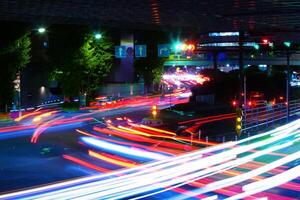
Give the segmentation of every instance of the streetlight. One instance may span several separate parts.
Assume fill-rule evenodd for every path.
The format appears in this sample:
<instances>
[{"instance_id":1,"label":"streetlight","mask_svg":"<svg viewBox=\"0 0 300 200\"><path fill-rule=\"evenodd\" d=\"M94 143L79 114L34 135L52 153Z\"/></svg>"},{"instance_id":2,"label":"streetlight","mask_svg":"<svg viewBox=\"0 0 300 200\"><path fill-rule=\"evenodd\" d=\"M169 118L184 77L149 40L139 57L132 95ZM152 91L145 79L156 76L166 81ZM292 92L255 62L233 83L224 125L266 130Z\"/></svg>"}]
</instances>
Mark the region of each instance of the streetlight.
<instances>
[{"instance_id":1,"label":"streetlight","mask_svg":"<svg viewBox=\"0 0 300 200\"><path fill-rule=\"evenodd\" d=\"M38 28L38 32L42 34L43 33L47 30L43 27L39 27L41 28Z\"/></svg>"},{"instance_id":2,"label":"streetlight","mask_svg":"<svg viewBox=\"0 0 300 200\"><path fill-rule=\"evenodd\" d=\"M102 36L100 33L95 33L97 34L94 34L95 39L99 40L100 38L101 40Z\"/></svg>"},{"instance_id":3,"label":"streetlight","mask_svg":"<svg viewBox=\"0 0 300 200\"><path fill-rule=\"evenodd\" d=\"M22 115L21 108L22 104L21 106L21 72L20 70L18 74L19 80L19 84L18 88L19 87L18 91L19 91L18 95L19 103L19 117L23 116ZM46 28L42 27L40 27L37 29L38 33L42 34L46 32Z\"/></svg>"},{"instance_id":4,"label":"streetlight","mask_svg":"<svg viewBox=\"0 0 300 200\"><path fill-rule=\"evenodd\" d=\"M290 97L290 86L289 88L290 82L290 50L291 42L288 41L284 42L284 44L286 47L287 61L286 72L287 70L286 85L286 95L287 111L287 121L289 121L290 107L290 101L289 103Z\"/></svg>"}]
</instances>

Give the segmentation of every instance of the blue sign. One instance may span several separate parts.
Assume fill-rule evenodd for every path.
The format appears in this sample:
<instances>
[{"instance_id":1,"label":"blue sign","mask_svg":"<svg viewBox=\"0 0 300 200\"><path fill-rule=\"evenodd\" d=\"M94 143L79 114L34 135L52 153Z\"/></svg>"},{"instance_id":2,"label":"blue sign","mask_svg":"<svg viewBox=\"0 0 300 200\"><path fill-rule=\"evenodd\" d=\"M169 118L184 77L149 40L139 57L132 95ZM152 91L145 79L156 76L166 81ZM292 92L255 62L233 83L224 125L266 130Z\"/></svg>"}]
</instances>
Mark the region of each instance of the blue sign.
<instances>
[{"instance_id":1,"label":"blue sign","mask_svg":"<svg viewBox=\"0 0 300 200\"><path fill-rule=\"evenodd\" d=\"M169 57L170 53L170 45L168 44L160 44L162 45L158 45L158 57Z\"/></svg>"},{"instance_id":2,"label":"blue sign","mask_svg":"<svg viewBox=\"0 0 300 200\"><path fill-rule=\"evenodd\" d=\"M126 53L127 55L126 50L126 46L115 46L115 57L118 58L126 58Z\"/></svg>"},{"instance_id":3,"label":"blue sign","mask_svg":"<svg viewBox=\"0 0 300 200\"><path fill-rule=\"evenodd\" d=\"M145 45L135 45L135 57L146 57L147 53L147 46Z\"/></svg>"}]
</instances>

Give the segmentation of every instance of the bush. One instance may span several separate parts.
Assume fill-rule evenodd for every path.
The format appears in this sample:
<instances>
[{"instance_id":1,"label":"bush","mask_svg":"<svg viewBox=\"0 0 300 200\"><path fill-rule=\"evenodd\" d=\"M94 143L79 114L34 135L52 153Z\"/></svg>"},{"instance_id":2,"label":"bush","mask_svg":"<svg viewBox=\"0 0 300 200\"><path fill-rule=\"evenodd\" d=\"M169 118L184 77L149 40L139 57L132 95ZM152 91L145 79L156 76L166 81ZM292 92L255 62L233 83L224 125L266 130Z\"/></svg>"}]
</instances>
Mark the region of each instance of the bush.
<instances>
[{"instance_id":1,"label":"bush","mask_svg":"<svg viewBox=\"0 0 300 200\"><path fill-rule=\"evenodd\" d=\"M66 111L75 111L79 110L80 104L79 106L79 102L64 102L62 105L62 109Z\"/></svg>"}]
</instances>

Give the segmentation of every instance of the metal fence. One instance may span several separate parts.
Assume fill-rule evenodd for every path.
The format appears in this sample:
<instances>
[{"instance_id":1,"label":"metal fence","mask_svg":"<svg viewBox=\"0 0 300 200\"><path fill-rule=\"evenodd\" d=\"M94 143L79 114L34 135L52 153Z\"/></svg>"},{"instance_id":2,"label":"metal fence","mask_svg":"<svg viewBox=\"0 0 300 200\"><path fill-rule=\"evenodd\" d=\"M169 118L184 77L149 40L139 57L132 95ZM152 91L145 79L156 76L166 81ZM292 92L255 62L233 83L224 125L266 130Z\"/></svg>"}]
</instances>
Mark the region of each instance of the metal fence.
<instances>
[{"instance_id":1,"label":"metal fence","mask_svg":"<svg viewBox=\"0 0 300 200\"><path fill-rule=\"evenodd\" d=\"M256 131L261 129L266 128L282 121L286 121L287 119L287 104L285 103L280 103L273 105L269 105L253 108L244 108L243 110L242 123L242 133L246 133L252 131ZM300 99L296 99L298 100L291 100L289 104L289 116L291 117L300 114Z\"/></svg>"}]
</instances>

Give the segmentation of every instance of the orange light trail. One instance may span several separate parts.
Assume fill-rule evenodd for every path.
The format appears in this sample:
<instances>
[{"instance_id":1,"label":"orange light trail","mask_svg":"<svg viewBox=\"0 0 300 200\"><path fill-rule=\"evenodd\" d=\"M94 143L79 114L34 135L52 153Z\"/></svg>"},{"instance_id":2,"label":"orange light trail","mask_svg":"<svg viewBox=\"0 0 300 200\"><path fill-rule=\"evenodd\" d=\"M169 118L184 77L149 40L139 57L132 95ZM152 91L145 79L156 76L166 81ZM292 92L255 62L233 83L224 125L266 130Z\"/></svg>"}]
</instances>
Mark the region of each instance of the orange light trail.
<instances>
[{"instance_id":1,"label":"orange light trail","mask_svg":"<svg viewBox=\"0 0 300 200\"><path fill-rule=\"evenodd\" d=\"M39 127L37 129L33 134L32 138L31 139L31 143L37 143L37 141L40 135L47 129L51 127L60 125L69 124L80 122L89 121L93 120L93 118L86 118L82 119L70 119L60 120L54 119L54 120L47 123L43 124Z\"/></svg>"},{"instance_id":2,"label":"orange light trail","mask_svg":"<svg viewBox=\"0 0 300 200\"><path fill-rule=\"evenodd\" d=\"M129 168L136 167L137 165L127 162L125 162L118 160L110 158L95 152L91 150L89 150L88 153L90 156L104 161L110 163L120 166Z\"/></svg>"},{"instance_id":3,"label":"orange light trail","mask_svg":"<svg viewBox=\"0 0 300 200\"><path fill-rule=\"evenodd\" d=\"M160 129L151 127L144 125L130 124L131 125L135 127L141 127L141 128L150 130L158 132L167 134L171 135L176 136L176 133Z\"/></svg>"},{"instance_id":4,"label":"orange light trail","mask_svg":"<svg viewBox=\"0 0 300 200\"><path fill-rule=\"evenodd\" d=\"M116 127L110 126L110 128L116 130L126 132L130 134L141 135L149 137L156 137L160 138L169 139L177 141L181 141L190 142L191 140L191 139L183 137L177 136L165 136L148 134L140 131L138 131L121 126ZM192 142L198 144L210 145L210 146L218 144L218 143L202 141L200 140L196 140Z\"/></svg>"},{"instance_id":5,"label":"orange light trail","mask_svg":"<svg viewBox=\"0 0 300 200\"><path fill-rule=\"evenodd\" d=\"M197 148L190 146L183 145L165 141L161 141L149 138L148 138L138 135L129 134L125 132L114 131L94 126L93 130L97 131L98 132L114 135L119 137L127 139L133 141L150 143L153 144L163 146L170 148L170 147L176 149L185 150L186 147L186 150L196 150Z\"/></svg>"},{"instance_id":6,"label":"orange light trail","mask_svg":"<svg viewBox=\"0 0 300 200\"><path fill-rule=\"evenodd\" d=\"M42 120L42 118L51 116L51 115L56 113L59 111L52 111L48 112L41 114L37 116L33 119L33 122L37 122L41 120Z\"/></svg>"},{"instance_id":7,"label":"orange light trail","mask_svg":"<svg viewBox=\"0 0 300 200\"><path fill-rule=\"evenodd\" d=\"M134 134L141 135L149 137L155 137L162 138L173 139L174 135L173 137L169 136L161 135L157 134L153 134L147 133L140 131L128 128L122 126L118 126L118 128L119 128L123 131L127 131L129 133Z\"/></svg>"},{"instance_id":8,"label":"orange light trail","mask_svg":"<svg viewBox=\"0 0 300 200\"><path fill-rule=\"evenodd\" d=\"M15 119L16 122L20 122L22 120L31 116L39 115L41 112L42 111L38 111L36 112L32 112L21 116Z\"/></svg>"}]
</instances>

